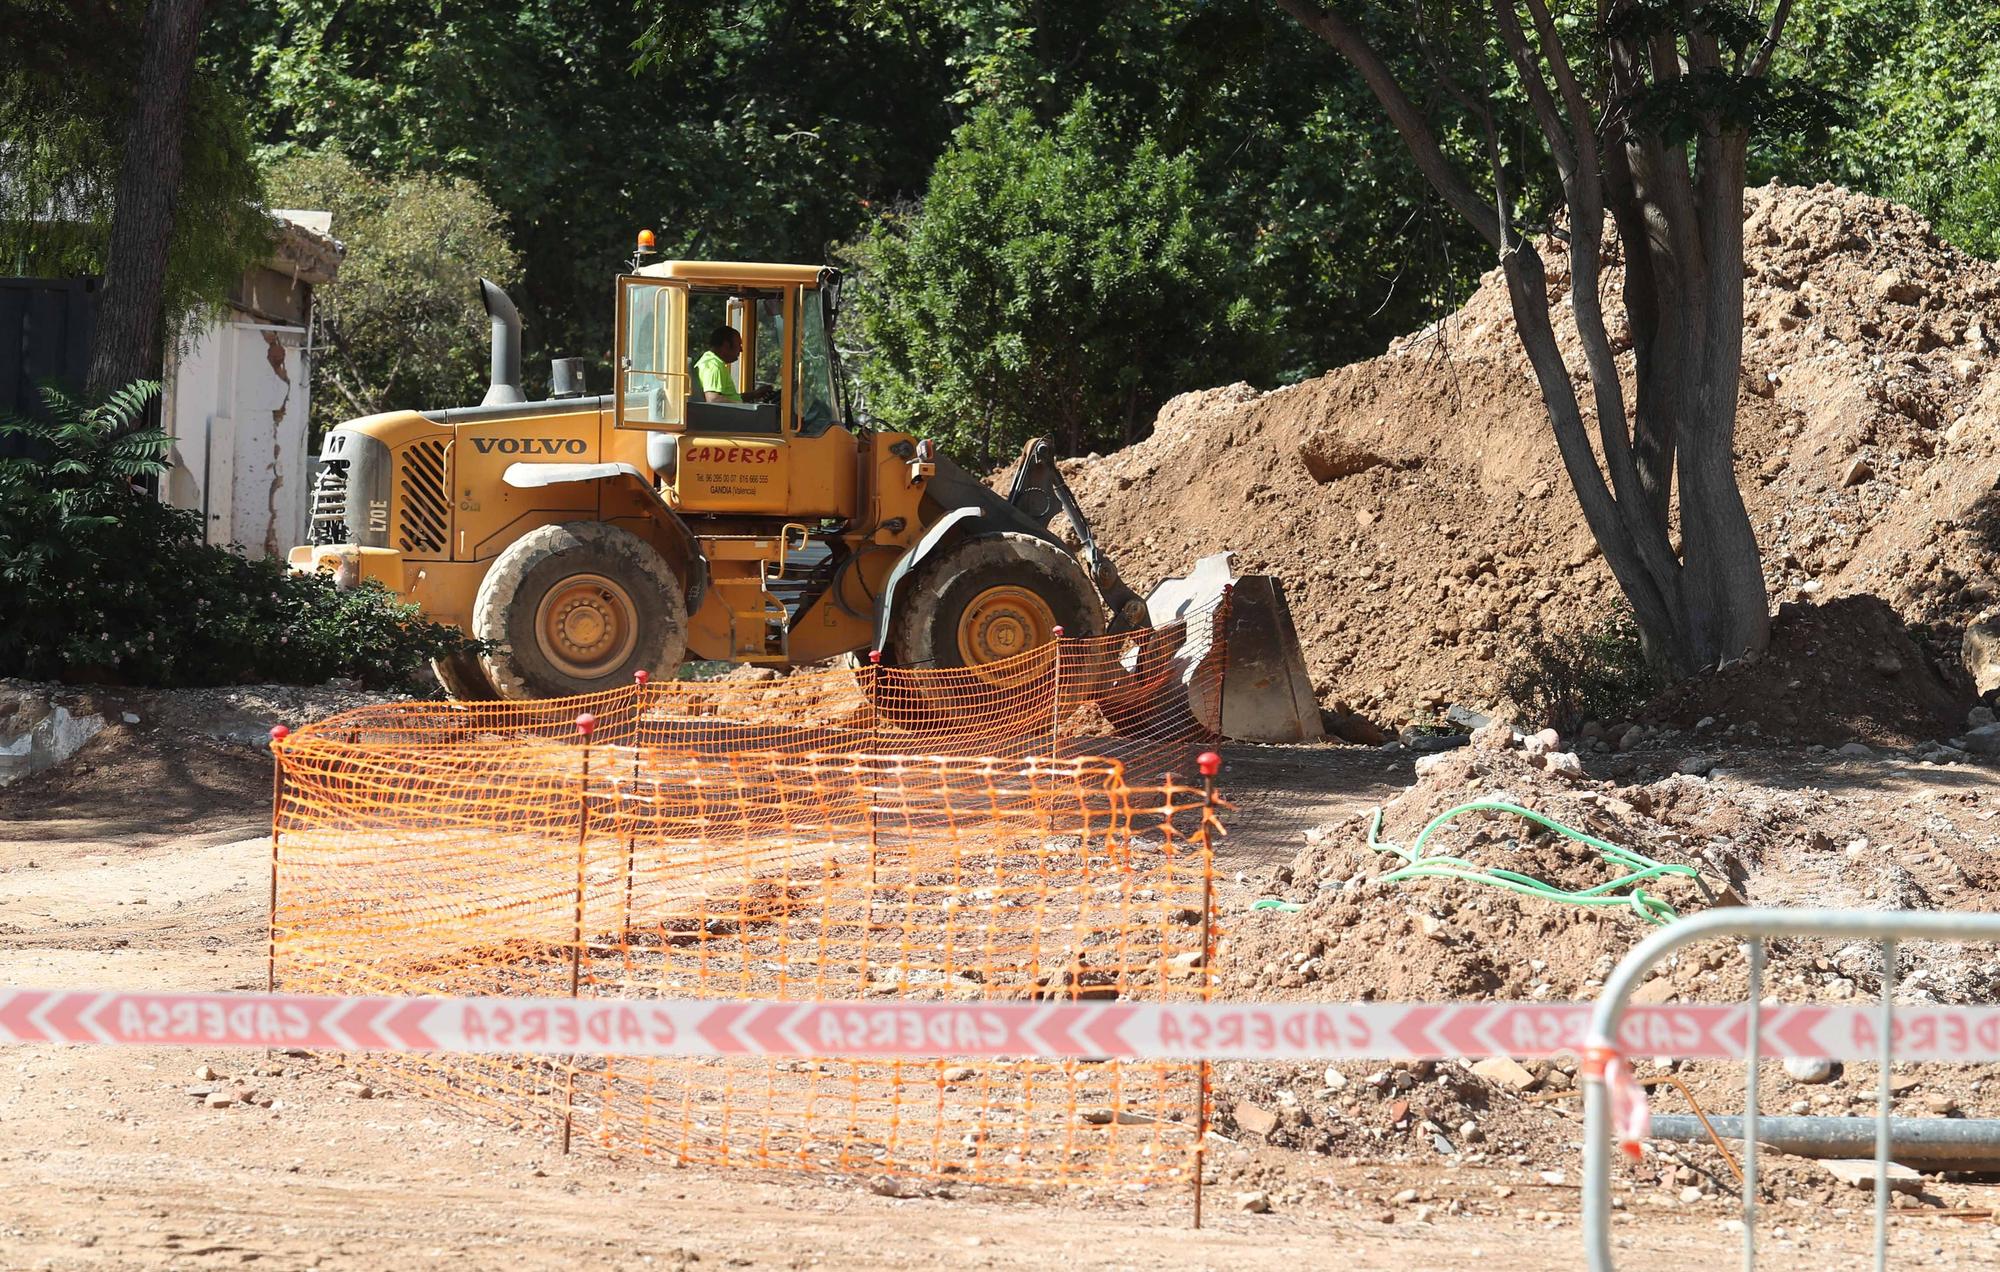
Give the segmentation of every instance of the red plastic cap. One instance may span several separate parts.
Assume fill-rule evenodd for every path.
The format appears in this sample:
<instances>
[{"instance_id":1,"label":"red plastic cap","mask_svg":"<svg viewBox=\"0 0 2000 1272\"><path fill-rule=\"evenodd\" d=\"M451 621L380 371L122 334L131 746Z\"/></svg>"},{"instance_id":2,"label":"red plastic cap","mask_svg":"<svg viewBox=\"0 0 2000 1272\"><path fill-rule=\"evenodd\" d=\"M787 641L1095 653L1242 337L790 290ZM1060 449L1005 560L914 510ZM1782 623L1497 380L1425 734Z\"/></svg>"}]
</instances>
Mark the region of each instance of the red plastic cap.
<instances>
[{"instance_id":1,"label":"red plastic cap","mask_svg":"<svg viewBox=\"0 0 2000 1272\"><path fill-rule=\"evenodd\" d=\"M1218 752L1208 751L1201 754L1196 758L1200 773L1205 777L1212 778L1219 774L1223 761Z\"/></svg>"},{"instance_id":2,"label":"red plastic cap","mask_svg":"<svg viewBox=\"0 0 2000 1272\"><path fill-rule=\"evenodd\" d=\"M648 683L649 679L649 673L645 668L640 668L634 672L634 679L637 684L642 687Z\"/></svg>"},{"instance_id":3,"label":"red plastic cap","mask_svg":"<svg viewBox=\"0 0 2000 1272\"><path fill-rule=\"evenodd\" d=\"M868 660L870 664L879 666L882 660L882 652L879 650L871 650L868 655Z\"/></svg>"},{"instance_id":4,"label":"red plastic cap","mask_svg":"<svg viewBox=\"0 0 2000 1272\"><path fill-rule=\"evenodd\" d=\"M273 742L281 741L289 736L289 729L285 726L281 724L273 727L270 731L270 736Z\"/></svg>"},{"instance_id":5,"label":"red plastic cap","mask_svg":"<svg viewBox=\"0 0 2000 1272\"><path fill-rule=\"evenodd\" d=\"M595 719L589 712L579 714L575 722L578 732L588 737L594 728Z\"/></svg>"}]
</instances>

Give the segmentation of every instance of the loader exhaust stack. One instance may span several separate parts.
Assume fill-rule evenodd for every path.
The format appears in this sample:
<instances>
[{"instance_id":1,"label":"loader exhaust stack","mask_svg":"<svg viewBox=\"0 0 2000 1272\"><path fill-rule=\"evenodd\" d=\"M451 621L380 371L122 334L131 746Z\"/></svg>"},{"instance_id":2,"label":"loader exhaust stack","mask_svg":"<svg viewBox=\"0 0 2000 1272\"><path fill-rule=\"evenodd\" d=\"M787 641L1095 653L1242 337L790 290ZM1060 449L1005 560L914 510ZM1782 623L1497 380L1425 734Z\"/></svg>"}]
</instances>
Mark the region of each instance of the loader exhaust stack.
<instances>
[{"instance_id":1,"label":"loader exhaust stack","mask_svg":"<svg viewBox=\"0 0 2000 1272\"><path fill-rule=\"evenodd\" d=\"M482 400L482 405L516 404L525 401L521 386L521 321L515 305L501 287L482 277L479 282L483 304L491 322L491 367L489 387Z\"/></svg>"}]
</instances>

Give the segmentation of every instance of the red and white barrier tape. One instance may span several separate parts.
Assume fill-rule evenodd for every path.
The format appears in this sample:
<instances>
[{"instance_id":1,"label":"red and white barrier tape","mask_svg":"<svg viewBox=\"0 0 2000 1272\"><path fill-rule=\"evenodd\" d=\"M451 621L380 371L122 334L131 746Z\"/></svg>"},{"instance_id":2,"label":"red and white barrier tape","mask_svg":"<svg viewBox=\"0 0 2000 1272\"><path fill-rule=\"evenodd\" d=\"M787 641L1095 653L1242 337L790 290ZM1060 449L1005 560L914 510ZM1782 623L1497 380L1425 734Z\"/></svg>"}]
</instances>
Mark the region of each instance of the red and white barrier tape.
<instances>
[{"instance_id":1,"label":"red and white barrier tape","mask_svg":"<svg viewBox=\"0 0 2000 1272\"><path fill-rule=\"evenodd\" d=\"M1060 1002L899 1003L486 998L339 998L284 994L220 994L0 989L0 1041L126 1045L296 1047L332 1050L657 1056L708 1055L846 1056L895 1058L1017 1056L1164 1059L1399 1059L1582 1054L1591 1004L1324 1004ZM1746 1054L1747 1008L1737 1005L1633 1006L1623 1024L1615 1049L1625 1055L1736 1059ZM1762 1012L1762 1053L1768 1057L1871 1058L1879 1053L1877 1008L1870 1006L1767 1006ZM2000 1007L1912 1007L1894 1012L1895 1052L1903 1060L2000 1061Z\"/></svg>"}]
</instances>

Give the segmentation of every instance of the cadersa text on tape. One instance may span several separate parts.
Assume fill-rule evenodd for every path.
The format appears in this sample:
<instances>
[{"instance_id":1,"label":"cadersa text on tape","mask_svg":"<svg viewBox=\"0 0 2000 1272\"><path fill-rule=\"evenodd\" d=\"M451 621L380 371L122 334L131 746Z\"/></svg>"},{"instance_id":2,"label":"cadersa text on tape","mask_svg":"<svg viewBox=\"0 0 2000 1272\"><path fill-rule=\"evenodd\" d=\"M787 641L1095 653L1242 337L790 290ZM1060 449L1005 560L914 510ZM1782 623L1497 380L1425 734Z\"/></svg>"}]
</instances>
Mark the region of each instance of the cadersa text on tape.
<instances>
[{"instance_id":1,"label":"cadersa text on tape","mask_svg":"<svg viewBox=\"0 0 2000 1272\"><path fill-rule=\"evenodd\" d=\"M1594 1008L1588 1004L1494 1003L1152 1003L1121 1001L904 1002L503 998L340 998L300 995L0 989L0 1042L283 1047L318 1049L645 1056L734 1055L929 1057L1024 1056L1161 1059L1413 1059L1502 1055L1529 1058L1579 1052ZM1747 1054L1754 1027L1759 1050L1771 1057L1869 1058L1878 1052L1878 1007L1853 1005L1670 1004L1633 1006L1620 1024L1616 1043L1627 1054L1737 1059ZM1910 1060L2000 1061L2000 1007L1909 1006L1895 1008L1892 1023L1898 1056Z\"/></svg>"}]
</instances>

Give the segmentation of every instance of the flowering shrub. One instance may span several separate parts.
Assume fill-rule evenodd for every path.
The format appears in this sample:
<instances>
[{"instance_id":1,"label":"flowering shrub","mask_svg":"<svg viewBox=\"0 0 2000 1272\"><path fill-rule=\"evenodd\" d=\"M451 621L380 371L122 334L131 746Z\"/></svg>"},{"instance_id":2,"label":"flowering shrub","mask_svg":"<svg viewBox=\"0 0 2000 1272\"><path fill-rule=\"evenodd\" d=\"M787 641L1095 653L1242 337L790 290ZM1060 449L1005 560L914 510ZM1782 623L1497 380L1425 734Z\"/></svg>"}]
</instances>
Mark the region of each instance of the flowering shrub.
<instances>
[{"instance_id":1,"label":"flowering shrub","mask_svg":"<svg viewBox=\"0 0 2000 1272\"><path fill-rule=\"evenodd\" d=\"M375 584L341 592L324 576L293 573L280 561L256 560L204 543L200 515L160 504L138 484L166 470L167 436L143 425L144 409L158 387L142 381L91 407L57 390L44 390L45 418L0 420L0 434L29 438L27 457L0 459L0 676L172 686L274 681L308 684L343 676L377 687L406 685L430 659L474 645L454 628L434 623Z\"/></svg>"}]
</instances>

